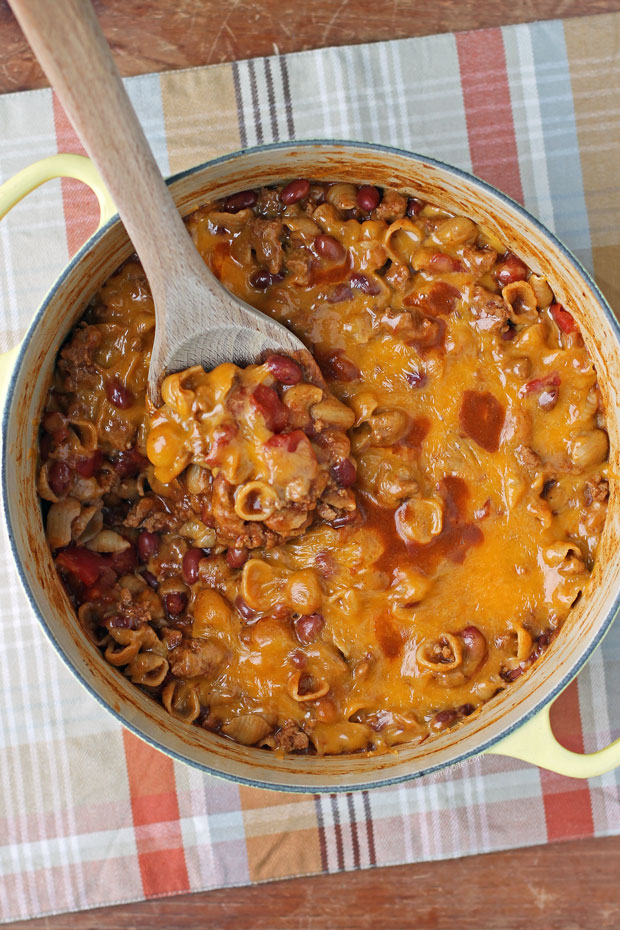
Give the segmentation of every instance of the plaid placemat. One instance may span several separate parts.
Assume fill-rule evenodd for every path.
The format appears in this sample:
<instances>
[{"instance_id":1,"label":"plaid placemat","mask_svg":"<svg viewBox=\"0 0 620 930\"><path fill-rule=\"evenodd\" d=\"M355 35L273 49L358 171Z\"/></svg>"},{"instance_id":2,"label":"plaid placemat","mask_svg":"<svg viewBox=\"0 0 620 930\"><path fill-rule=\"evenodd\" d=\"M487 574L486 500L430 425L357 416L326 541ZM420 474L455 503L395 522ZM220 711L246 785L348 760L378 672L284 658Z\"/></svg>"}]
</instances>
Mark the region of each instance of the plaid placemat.
<instances>
[{"instance_id":1,"label":"plaid placemat","mask_svg":"<svg viewBox=\"0 0 620 930\"><path fill-rule=\"evenodd\" d=\"M22 595L4 534L0 538L0 915L3 920L290 876L451 857L566 838L620 834L620 771L583 784L497 757L477 758L458 768L399 787L317 798L256 790L212 778L168 759L127 732L80 688L46 640ZM522 202L563 238L595 275L613 305L620 311L620 176L616 167L620 145L620 14L325 50L129 79L126 85L165 175L240 147L278 140L325 137L379 141L437 157L483 177ZM96 222L95 198L74 182L51 182L20 204L0 226L0 350L17 343L44 292ZM616 627L554 709L557 731L569 748L593 750L620 736L620 631ZM0 97L0 181L41 156L81 148L50 90Z\"/></svg>"}]
</instances>

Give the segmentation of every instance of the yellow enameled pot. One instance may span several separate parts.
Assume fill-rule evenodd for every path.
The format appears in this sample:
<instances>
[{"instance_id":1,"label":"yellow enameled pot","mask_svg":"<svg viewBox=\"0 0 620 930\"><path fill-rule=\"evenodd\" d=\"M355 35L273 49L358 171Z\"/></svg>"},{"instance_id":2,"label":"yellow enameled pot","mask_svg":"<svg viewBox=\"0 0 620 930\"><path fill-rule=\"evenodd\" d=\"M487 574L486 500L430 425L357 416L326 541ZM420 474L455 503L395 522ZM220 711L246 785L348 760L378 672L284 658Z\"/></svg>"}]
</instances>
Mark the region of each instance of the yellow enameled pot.
<instances>
[{"instance_id":1,"label":"yellow enameled pot","mask_svg":"<svg viewBox=\"0 0 620 930\"><path fill-rule=\"evenodd\" d=\"M60 276L41 305L21 345L3 357L0 372L5 383L6 399L2 430L2 480L5 514L16 564L30 603L57 651L88 691L126 726L163 752L209 772L257 786L286 790L321 791L349 790L393 783L426 774L483 752L509 755L576 778L598 775L620 765L620 740L595 754L579 755L566 750L555 741L549 723L549 705L579 671L611 625L620 607L620 496L618 486L620 443L620 326L598 288L568 250L521 207L485 183L454 168L408 152L367 144L336 142L311 142L265 146L217 159L173 177L167 183L183 216L204 202L246 188L300 176L368 182L401 189L484 223L535 271L548 277L556 297L575 314L595 364L607 412L612 480L608 514L595 568L586 591L541 662L460 726L418 746L402 746L391 755L305 756L281 758L257 748L243 746L175 719L110 666L79 629L74 612L57 575L45 538L35 484L38 423L59 347L95 292L133 249L94 165L79 155L58 155L31 166L0 187L0 218L28 192L53 177L74 177L90 185L98 196L102 224Z\"/></svg>"}]
</instances>

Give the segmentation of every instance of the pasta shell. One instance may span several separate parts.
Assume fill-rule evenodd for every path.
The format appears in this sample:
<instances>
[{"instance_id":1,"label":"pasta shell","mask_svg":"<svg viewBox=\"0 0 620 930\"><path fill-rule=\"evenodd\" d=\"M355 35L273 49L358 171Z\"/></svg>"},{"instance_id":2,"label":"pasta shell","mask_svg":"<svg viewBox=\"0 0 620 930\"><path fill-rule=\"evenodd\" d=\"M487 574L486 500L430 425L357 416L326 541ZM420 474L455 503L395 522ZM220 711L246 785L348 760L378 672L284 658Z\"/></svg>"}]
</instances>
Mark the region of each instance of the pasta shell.
<instances>
[{"instance_id":1,"label":"pasta shell","mask_svg":"<svg viewBox=\"0 0 620 930\"><path fill-rule=\"evenodd\" d=\"M52 504L48 513L46 527L46 537L51 548L56 549L68 545L72 539L72 523L80 515L81 507L80 502L71 496Z\"/></svg>"},{"instance_id":2,"label":"pasta shell","mask_svg":"<svg viewBox=\"0 0 620 930\"><path fill-rule=\"evenodd\" d=\"M108 529L104 529L95 537L89 541L88 548L96 552L105 553L111 553L120 552L130 547L131 543L117 532Z\"/></svg>"},{"instance_id":3,"label":"pasta shell","mask_svg":"<svg viewBox=\"0 0 620 930\"><path fill-rule=\"evenodd\" d=\"M270 724L261 716L257 714L249 714L236 717L222 727L222 732L243 745L254 745L265 738L272 730Z\"/></svg>"},{"instance_id":4,"label":"pasta shell","mask_svg":"<svg viewBox=\"0 0 620 930\"><path fill-rule=\"evenodd\" d=\"M151 687L158 687L164 680L168 671L169 665L168 661L164 658L153 653L140 653L129 663L125 670L126 673L135 684Z\"/></svg>"},{"instance_id":5,"label":"pasta shell","mask_svg":"<svg viewBox=\"0 0 620 930\"><path fill-rule=\"evenodd\" d=\"M84 544L91 540L101 531L103 524L103 517L101 507L97 505L87 505L81 507L81 511L72 524L72 540L79 544Z\"/></svg>"}]
</instances>

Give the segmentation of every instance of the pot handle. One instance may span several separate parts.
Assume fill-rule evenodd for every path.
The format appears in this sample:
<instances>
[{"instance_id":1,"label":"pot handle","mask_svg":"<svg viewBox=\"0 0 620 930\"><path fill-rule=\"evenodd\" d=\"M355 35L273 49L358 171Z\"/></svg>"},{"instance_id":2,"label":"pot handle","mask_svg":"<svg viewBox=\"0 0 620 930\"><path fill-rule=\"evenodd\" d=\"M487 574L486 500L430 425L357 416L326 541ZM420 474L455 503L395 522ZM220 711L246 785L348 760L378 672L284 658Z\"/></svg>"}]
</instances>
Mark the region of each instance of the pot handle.
<instances>
[{"instance_id":1,"label":"pot handle","mask_svg":"<svg viewBox=\"0 0 620 930\"><path fill-rule=\"evenodd\" d=\"M509 756L535 765L559 774L574 778L588 778L605 774L620 765L620 739L616 740L606 747L593 753L576 753L565 748L556 739L552 731L550 720L550 704L498 743L487 750L488 753Z\"/></svg>"},{"instance_id":2,"label":"pot handle","mask_svg":"<svg viewBox=\"0 0 620 930\"><path fill-rule=\"evenodd\" d=\"M38 161L20 171L0 186L0 220L4 217L12 208L30 192L49 180L66 177L80 181L88 185L96 195L100 210L99 229L118 212L93 162L85 156L74 154L58 154Z\"/></svg>"},{"instance_id":3,"label":"pot handle","mask_svg":"<svg viewBox=\"0 0 620 930\"><path fill-rule=\"evenodd\" d=\"M0 220L20 201L33 190L49 180L66 177L80 181L88 185L96 195L100 211L99 229L107 223L117 212L115 205L93 162L87 157L76 154L58 154L38 161L18 172L0 186ZM0 355L0 403L2 403L21 344Z\"/></svg>"}]
</instances>

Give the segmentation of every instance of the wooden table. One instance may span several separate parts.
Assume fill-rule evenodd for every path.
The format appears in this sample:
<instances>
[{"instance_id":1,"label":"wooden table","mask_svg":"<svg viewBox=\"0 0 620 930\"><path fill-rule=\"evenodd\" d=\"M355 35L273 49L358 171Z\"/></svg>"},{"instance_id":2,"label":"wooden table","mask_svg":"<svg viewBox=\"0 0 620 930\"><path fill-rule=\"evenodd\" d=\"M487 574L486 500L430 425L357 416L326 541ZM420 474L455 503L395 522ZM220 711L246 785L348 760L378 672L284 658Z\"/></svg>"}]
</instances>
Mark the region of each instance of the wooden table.
<instances>
[{"instance_id":1,"label":"wooden table","mask_svg":"<svg viewBox=\"0 0 620 930\"><path fill-rule=\"evenodd\" d=\"M467 858L331 876L290 880L258 886L201 893L12 924L30 930L129 930L133 928L177 930L206 926L219 930L351 930L405 930L617 930L620 926L620 885L618 881L620 837L571 842ZM408 37L433 33L620 10L620 0L433 0L432 4L411 0L313 0L307 4L290 0L95 0L96 8L122 74L130 75L324 46ZM46 86L44 79L4 0L0 0L0 93Z\"/></svg>"}]
</instances>

